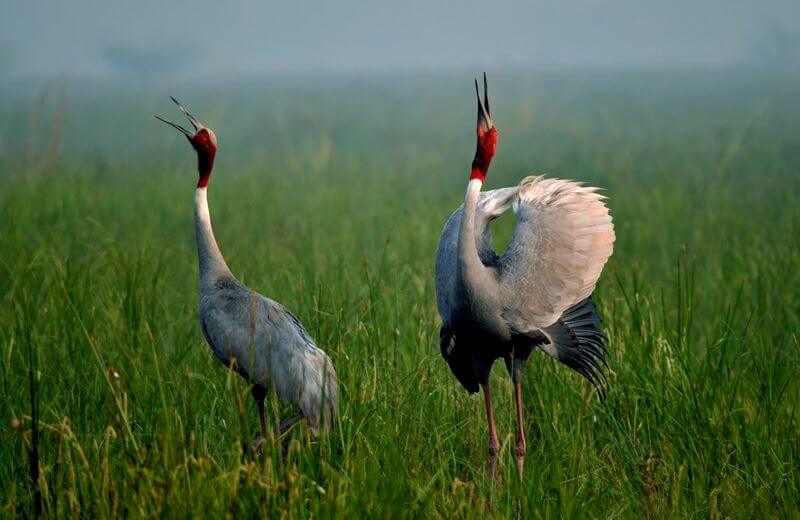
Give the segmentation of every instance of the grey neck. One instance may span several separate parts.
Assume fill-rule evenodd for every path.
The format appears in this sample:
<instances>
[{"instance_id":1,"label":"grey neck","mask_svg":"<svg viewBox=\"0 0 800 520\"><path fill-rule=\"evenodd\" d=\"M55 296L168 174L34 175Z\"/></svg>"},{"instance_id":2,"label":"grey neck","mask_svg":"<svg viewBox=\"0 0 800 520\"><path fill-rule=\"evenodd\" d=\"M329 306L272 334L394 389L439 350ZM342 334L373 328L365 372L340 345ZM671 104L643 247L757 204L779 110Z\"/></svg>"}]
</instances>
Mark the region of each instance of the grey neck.
<instances>
[{"instance_id":1,"label":"grey neck","mask_svg":"<svg viewBox=\"0 0 800 520\"><path fill-rule=\"evenodd\" d=\"M195 192L195 214L197 249L201 281L214 279L224 274L230 274L230 271L222 255L215 239L212 227L207 198L207 187L198 187Z\"/></svg>"},{"instance_id":2,"label":"grey neck","mask_svg":"<svg viewBox=\"0 0 800 520\"><path fill-rule=\"evenodd\" d=\"M468 185L463 212L460 225L458 239L458 275L462 282L462 285L473 299L479 296L492 286L493 279L488 269L481 261L478 252L475 236L475 216L477 204L483 182L478 179L471 179Z\"/></svg>"}]
</instances>

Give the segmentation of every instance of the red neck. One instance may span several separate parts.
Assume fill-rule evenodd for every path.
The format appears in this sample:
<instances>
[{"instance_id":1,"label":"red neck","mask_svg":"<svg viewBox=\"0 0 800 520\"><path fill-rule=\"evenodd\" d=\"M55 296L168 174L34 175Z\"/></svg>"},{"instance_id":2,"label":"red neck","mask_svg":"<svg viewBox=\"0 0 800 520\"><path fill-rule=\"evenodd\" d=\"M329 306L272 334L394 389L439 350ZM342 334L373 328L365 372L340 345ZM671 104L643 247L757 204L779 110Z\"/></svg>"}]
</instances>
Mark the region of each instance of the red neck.
<instances>
[{"instance_id":1,"label":"red neck","mask_svg":"<svg viewBox=\"0 0 800 520\"><path fill-rule=\"evenodd\" d=\"M204 188L208 186L213 167L215 155L215 151L208 153L198 153L198 170L199 176L197 184L197 188Z\"/></svg>"},{"instance_id":2,"label":"red neck","mask_svg":"<svg viewBox=\"0 0 800 520\"><path fill-rule=\"evenodd\" d=\"M210 172L208 172L204 174L200 174L197 184L197 188L206 188L208 185L210 178Z\"/></svg>"},{"instance_id":3,"label":"red neck","mask_svg":"<svg viewBox=\"0 0 800 520\"><path fill-rule=\"evenodd\" d=\"M199 177L197 185L198 189L207 187L211 174L217 149L215 140L209 130L201 127L196 134L188 139L197 153L198 161L198 169Z\"/></svg>"},{"instance_id":4,"label":"red neck","mask_svg":"<svg viewBox=\"0 0 800 520\"><path fill-rule=\"evenodd\" d=\"M214 164L214 159L211 159L211 163L207 169L202 168L198 167L198 171L200 175L197 179L197 188L204 188L208 186L208 182L211 178L211 168Z\"/></svg>"},{"instance_id":5,"label":"red neck","mask_svg":"<svg viewBox=\"0 0 800 520\"><path fill-rule=\"evenodd\" d=\"M478 137L476 151L472 164L470 179L479 179L484 182L490 164L495 153L498 137L497 129L493 127L488 130L479 127L478 132Z\"/></svg>"},{"instance_id":6,"label":"red neck","mask_svg":"<svg viewBox=\"0 0 800 520\"><path fill-rule=\"evenodd\" d=\"M486 176L487 172L477 167L473 167L471 171L470 177L470 180L477 179L484 183Z\"/></svg>"}]
</instances>

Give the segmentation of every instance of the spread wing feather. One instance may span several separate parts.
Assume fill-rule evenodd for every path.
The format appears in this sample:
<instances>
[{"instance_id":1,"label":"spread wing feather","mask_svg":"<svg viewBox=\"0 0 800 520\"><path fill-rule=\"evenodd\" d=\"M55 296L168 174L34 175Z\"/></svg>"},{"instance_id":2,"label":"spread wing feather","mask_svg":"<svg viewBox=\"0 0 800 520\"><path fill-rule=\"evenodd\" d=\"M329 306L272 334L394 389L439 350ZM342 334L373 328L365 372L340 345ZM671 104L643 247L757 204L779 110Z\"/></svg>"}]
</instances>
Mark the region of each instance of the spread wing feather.
<instances>
[{"instance_id":1,"label":"spread wing feather","mask_svg":"<svg viewBox=\"0 0 800 520\"><path fill-rule=\"evenodd\" d=\"M576 182L558 179L548 179L539 176L528 177L521 182L513 207L518 221L512 239L498 264L501 275L501 299L504 303L503 317L513 329L523 333L553 325L568 308L590 296L605 264L612 252L615 236L611 216L596 188L582 186Z\"/></svg>"}]
</instances>

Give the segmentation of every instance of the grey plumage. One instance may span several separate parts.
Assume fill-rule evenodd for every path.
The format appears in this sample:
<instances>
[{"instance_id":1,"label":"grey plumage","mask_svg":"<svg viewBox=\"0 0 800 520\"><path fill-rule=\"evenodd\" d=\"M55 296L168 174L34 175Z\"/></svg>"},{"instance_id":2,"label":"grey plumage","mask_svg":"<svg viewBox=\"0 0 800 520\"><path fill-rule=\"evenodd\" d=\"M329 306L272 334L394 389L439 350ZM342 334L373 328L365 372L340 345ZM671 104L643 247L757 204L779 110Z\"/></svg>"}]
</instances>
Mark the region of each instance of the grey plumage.
<instances>
[{"instance_id":1,"label":"grey plumage","mask_svg":"<svg viewBox=\"0 0 800 520\"><path fill-rule=\"evenodd\" d=\"M483 392L489 435L489 470L493 484L500 443L494 418L489 377L492 364L502 358L513 381L517 424L516 458L519 475L523 477L526 448L521 374L532 351L537 348L577 371L593 384L602 398L607 337L599 327L600 321L590 297L604 265L611 254L615 237L611 218L595 188L586 188L575 182L539 177L526 177L519 186L480 193L496 148L499 134L490 116L487 81L484 73L484 96L481 100L477 79L475 84L478 107L476 131L477 142L464 204L453 213L445 224L437 250L435 269L437 303L443 323L440 332L440 352L456 378L469 393ZM492 251L489 223L512 207L518 220L511 241L501 256Z\"/></svg>"},{"instance_id":2,"label":"grey plumage","mask_svg":"<svg viewBox=\"0 0 800 520\"><path fill-rule=\"evenodd\" d=\"M331 427L338 405L338 382L334 368L328 356L317 346L295 315L280 304L244 286L231 273L218 246L213 232L207 198L207 189L217 150L217 138L212 130L204 126L175 99L171 98L191 124L194 132L158 116L159 120L182 132L196 152L198 161L198 180L194 202L194 210L200 281L199 286L199 319L203 335L218 360L235 370L253 385L252 392L258 406L262 437L253 446L259 446L267 432L264 399L269 390L274 390L283 402L298 405L314 433ZM295 422L295 418L278 427L277 432Z\"/></svg>"},{"instance_id":3,"label":"grey plumage","mask_svg":"<svg viewBox=\"0 0 800 520\"><path fill-rule=\"evenodd\" d=\"M512 203L518 192L518 187L510 187L481 192L476 206L475 217L475 239L478 245L478 254L482 262L488 266L497 267L499 257L492 248L490 223L511 208ZM454 288L456 263L454 261L457 250L459 229L464 208L463 203L451 215L446 222L441 234L436 256L436 275L437 297L444 297L451 296L454 292ZM440 309L443 302L439 301Z\"/></svg>"},{"instance_id":4,"label":"grey plumage","mask_svg":"<svg viewBox=\"0 0 800 520\"><path fill-rule=\"evenodd\" d=\"M606 344L608 339L605 333L599 328L600 320L591 297L579 302L566 311L556 322L549 326L543 328L543 334L547 337L548 341L539 345L541 349L549 355L575 370L591 382L603 400L607 381L603 369L609 367L605 357L608 353Z\"/></svg>"},{"instance_id":5,"label":"grey plumage","mask_svg":"<svg viewBox=\"0 0 800 520\"><path fill-rule=\"evenodd\" d=\"M199 316L203 334L217 359L229 367L232 363L242 376L265 390L274 390L283 402L299 406L313 431L330 427L338 406L338 383L333 365L327 355L317 346L296 317L282 305L253 291L237 281L228 268L217 246L211 226L205 188L197 188L195 201L198 255L200 270L199 301Z\"/></svg>"},{"instance_id":6,"label":"grey plumage","mask_svg":"<svg viewBox=\"0 0 800 520\"><path fill-rule=\"evenodd\" d=\"M508 364L523 365L531 348L536 347L580 373L600 389L606 349L606 335L598 328L599 322L593 303L588 299L613 248L614 232L611 218L596 189L565 180L528 177L517 187L480 192L480 183L471 182L466 202L453 213L444 226L436 255L436 285L437 303L443 323L443 354L452 368L456 366L467 375L458 379L473 393L488 375L492 360L502 356ZM517 217L517 224L511 241L503 254L498 256L492 249L489 223L512 207ZM461 232L474 235L474 248L459 248ZM474 359L469 364L455 359L460 336L464 346L461 353ZM472 226L462 220L471 207L475 209ZM477 365L472 383L464 384L472 375L470 365ZM474 254L476 261L462 258Z\"/></svg>"}]
</instances>

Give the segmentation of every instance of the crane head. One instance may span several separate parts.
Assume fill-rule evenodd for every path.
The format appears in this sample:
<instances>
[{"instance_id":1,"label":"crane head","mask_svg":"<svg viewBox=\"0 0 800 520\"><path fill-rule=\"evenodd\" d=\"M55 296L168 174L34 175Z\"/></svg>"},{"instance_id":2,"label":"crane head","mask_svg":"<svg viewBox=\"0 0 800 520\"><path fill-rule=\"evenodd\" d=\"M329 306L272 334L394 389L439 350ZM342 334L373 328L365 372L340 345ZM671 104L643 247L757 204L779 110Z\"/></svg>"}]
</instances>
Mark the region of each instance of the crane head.
<instances>
[{"instance_id":1,"label":"crane head","mask_svg":"<svg viewBox=\"0 0 800 520\"><path fill-rule=\"evenodd\" d=\"M495 152L498 138L498 132L491 118L489 104L486 74L484 73L483 77L484 83L484 95L482 101L479 91L478 82L475 78L475 87L478 107L477 128L477 146L475 156L472 163L472 169L470 179L474 179L485 180L488 169Z\"/></svg>"},{"instance_id":2,"label":"crane head","mask_svg":"<svg viewBox=\"0 0 800 520\"><path fill-rule=\"evenodd\" d=\"M175 98L170 96L170 98L179 108L189 121L194 130L194 133L181 126L156 115L156 118L178 130L186 137L198 155L198 168L199 174L198 187L206 187L213 167L213 164L217 149L217 139L213 131L203 125L184 108Z\"/></svg>"}]
</instances>

